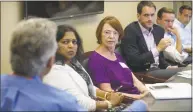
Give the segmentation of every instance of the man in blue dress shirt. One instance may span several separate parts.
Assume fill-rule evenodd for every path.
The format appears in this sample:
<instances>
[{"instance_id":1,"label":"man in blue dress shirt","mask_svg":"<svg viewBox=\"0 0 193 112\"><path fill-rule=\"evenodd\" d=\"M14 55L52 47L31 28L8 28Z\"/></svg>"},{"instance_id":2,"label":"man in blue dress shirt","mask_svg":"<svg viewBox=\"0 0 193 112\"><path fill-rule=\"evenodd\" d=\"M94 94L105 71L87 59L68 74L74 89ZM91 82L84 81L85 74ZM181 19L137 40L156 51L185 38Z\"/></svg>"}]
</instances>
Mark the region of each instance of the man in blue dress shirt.
<instances>
[{"instance_id":1,"label":"man in blue dress shirt","mask_svg":"<svg viewBox=\"0 0 193 112\"><path fill-rule=\"evenodd\" d=\"M163 51L164 55L164 57L169 61L171 65L186 66L186 65L191 63L192 59L190 55L188 55L188 53L183 50L181 38L180 34L178 30L173 24L175 20L175 14L174 10L166 7L164 7L160 9L157 14L157 24L159 24L165 31L164 38L167 38L171 40L171 45L170 45Z\"/></svg>"},{"instance_id":2,"label":"man in blue dress shirt","mask_svg":"<svg viewBox=\"0 0 193 112\"><path fill-rule=\"evenodd\" d=\"M13 72L12 74L1 75L1 111L86 111L81 107L79 106L75 98L71 95L65 92L54 88L47 85L43 84L41 80L44 75L48 73L53 64L54 60L54 55L57 48L57 44L55 39L57 27L55 23L50 21L46 19L38 18L32 18L34 19L24 20L18 24L12 34L11 47L10 45L11 54L10 59L11 65Z\"/></svg>"},{"instance_id":3,"label":"man in blue dress shirt","mask_svg":"<svg viewBox=\"0 0 193 112\"><path fill-rule=\"evenodd\" d=\"M177 17L174 22L174 25L178 30L180 34L183 47L184 51L191 54L192 52L192 29L191 25L192 27L191 23L192 25L191 19L192 21L192 7L188 5L183 5L179 8Z\"/></svg>"}]
</instances>

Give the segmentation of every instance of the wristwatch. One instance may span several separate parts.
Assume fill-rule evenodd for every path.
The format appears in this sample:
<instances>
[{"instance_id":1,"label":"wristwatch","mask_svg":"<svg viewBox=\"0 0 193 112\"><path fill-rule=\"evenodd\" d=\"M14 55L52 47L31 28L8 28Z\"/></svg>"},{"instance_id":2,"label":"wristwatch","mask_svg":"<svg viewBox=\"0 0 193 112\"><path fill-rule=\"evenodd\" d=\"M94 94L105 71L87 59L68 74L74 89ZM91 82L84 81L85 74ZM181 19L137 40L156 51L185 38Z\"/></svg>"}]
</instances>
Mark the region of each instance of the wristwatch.
<instances>
[{"instance_id":1,"label":"wristwatch","mask_svg":"<svg viewBox=\"0 0 193 112\"><path fill-rule=\"evenodd\" d=\"M112 103L107 100L104 101L108 104L108 109L112 108Z\"/></svg>"}]
</instances>

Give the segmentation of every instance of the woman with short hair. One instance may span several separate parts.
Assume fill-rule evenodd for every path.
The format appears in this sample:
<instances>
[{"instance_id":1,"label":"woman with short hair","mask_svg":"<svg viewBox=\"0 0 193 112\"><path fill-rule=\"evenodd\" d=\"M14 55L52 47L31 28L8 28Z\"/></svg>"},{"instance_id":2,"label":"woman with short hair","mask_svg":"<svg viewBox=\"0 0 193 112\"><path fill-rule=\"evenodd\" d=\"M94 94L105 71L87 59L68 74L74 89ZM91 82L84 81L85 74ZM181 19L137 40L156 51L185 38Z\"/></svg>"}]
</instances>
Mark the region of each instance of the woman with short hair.
<instances>
[{"instance_id":1,"label":"woman with short hair","mask_svg":"<svg viewBox=\"0 0 193 112\"><path fill-rule=\"evenodd\" d=\"M116 91L121 93L126 96L130 97L134 99L139 99L143 98L147 93L148 95L148 90L135 76L126 64L122 57L117 53L115 53L115 47L118 42L123 36L123 29L119 21L115 17L111 16L107 16L100 22L98 26L96 31L96 35L98 42L99 45L94 52L90 55L88 63L88 67L90 74L95 86L99 87L101 90L108 91Z\"/></svg>"}]
</instances>

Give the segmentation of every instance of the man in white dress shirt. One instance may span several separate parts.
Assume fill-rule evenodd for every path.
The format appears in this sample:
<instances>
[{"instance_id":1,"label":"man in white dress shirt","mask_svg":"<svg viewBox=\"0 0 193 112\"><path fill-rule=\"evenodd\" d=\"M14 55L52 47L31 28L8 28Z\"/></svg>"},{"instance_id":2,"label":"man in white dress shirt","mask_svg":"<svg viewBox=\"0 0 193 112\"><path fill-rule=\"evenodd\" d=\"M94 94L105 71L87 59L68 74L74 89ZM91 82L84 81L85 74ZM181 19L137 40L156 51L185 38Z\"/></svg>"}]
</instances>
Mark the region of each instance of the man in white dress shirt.
<instances>
[{"instance_id":1,"label":"man in white dress shirt","mask_svg":"<svg viewBox=\"0 0 193 112\"><path fill-rule=\"evenodd\" d=\"M166 48L163 53L164 53L164 57L169 60L170 63L173 64L182 65L180 66L184 65L183 63L188 57L188 53L184 52L183 49L181 39L181 37L176 27L173 26L173 25L175 18L175 11L174 13L173 9L168 8L164 7L160 9L157 14L157 22L160 26L164 28L165 31L164 38L169 38L171 41L171 45Z\"/></svg>"},{"instance_id":2,"label":"man in white dress shirt","mask_svg":"<svg viewBox=\"0 0 193 112\"><path fill-rule=\"evenodd\" d=\"M193 52L192 51L191 43L192 41L191 42L192 36L191 25L192 11L192 7L191 7L187 5L184 5L180 7L179 10L177 19L175 19L174 24L175 27L179 30L182 42L182 43L184 50L185 51L189 53Z\"/></svg>"}]
</instances>

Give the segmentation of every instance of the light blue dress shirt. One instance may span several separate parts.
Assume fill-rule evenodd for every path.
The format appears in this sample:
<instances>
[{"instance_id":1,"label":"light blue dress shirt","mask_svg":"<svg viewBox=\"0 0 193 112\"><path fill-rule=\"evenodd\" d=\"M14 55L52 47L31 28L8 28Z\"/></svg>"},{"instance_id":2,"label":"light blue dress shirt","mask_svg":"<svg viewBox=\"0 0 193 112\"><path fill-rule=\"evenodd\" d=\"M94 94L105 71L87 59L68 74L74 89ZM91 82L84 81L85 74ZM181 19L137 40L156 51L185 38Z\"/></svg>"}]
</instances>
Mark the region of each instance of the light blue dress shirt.
<instances>
[{"instance_id":1,"label":"light blue dress shirt","mask_svg":"<svg viewBox=\"0 0 193 112\"><path fill-rule=\"evenodd\" d=\"M86 111L81 107L79 106L76 100L73 96L69 94L64 91L61 91L50 86L43 84L39 77L37 77L37 76L32 79L26 79L26 78L14 75L1 75L1 111Z\"/></svg>"},{"instance_id":2,"label":"light blue dress shirt","mask_svg":"<svg viewBox=\"0 0 193 112\"><path fill-rule=\"evenodd\" d=\"M165 58L174 62L181 63L188 57L188 53L187 53L183 51L182 52L181 54L176 48L176 36L174 34L167 32L165 32L164 37L165 38L169 38L171 41L171 45L166 48L163 53L164 53L164 56Z\"/></svg>"},{"instance_id":3,"label":"light blue dress shirt","mask_svg":"<svg viewBox=\"0 0 193 112\"><path fill-rule=\"evenodd\" d=\"M150 66L150 68L155 67L157 68L159 64L159 53L156 47L156 42L155 44L154 36L152 32L153 30L153 26L150 31L143 27L140 22L138 22L143 35L147 46L149 51L151 51L153 55L155 63L152 63Z\"/></svg>"},{"instance_id":4,"label":"light blue dress shirt","mask_svg":"<svg viewBox=\"0 0 193 112\"><path fill-rule=\"evenodd\" d=\"M183 48L190 48L192 43L191 39L192 40L191 22L191 20L188 25L184 26L179 20L175 19L173 26L177 28L178 32L180 33L180 37L182 42Z\"/></svg>"}]
</instances>

